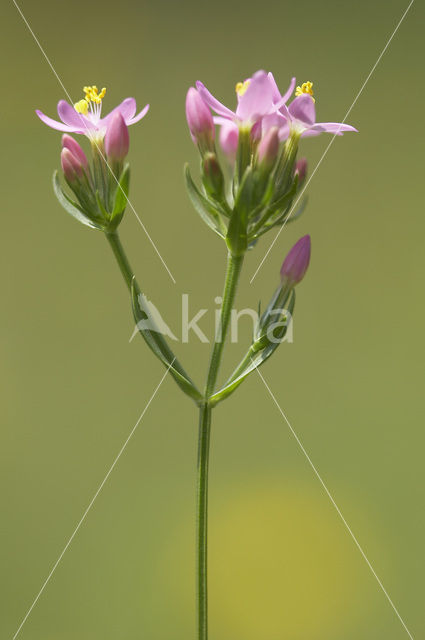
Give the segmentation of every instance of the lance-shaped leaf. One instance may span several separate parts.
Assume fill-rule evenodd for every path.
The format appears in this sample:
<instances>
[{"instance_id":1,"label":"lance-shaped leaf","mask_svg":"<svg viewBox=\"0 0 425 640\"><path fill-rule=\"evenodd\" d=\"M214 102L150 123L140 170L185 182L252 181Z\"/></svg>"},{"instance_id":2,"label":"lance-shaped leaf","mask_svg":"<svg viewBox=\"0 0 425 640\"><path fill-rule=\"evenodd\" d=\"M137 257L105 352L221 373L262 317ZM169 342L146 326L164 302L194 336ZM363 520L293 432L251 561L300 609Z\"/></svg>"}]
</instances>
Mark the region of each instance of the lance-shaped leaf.
<instances>
[{"instance_id":1,"label":"lance-shaped leaf","mask_svg":"<svg viewBox=\"0 0 425 640\"><path fill-rule=\"evenodd\" d=\"M215 207L200 192L193 181L190 172L189 167L186 163L184 171L187 190L191 201L196 211L207 225L216 233L224 239L227 231L219 213Z\"/></svg>"},{"instance_id":2,"label":"lance-shaped leaf","mask_svg":"<svg viewBox=\"0 0 425 640\"><path fill-rule=\"evenodd\" d=\"M66 195L61 186L59 180L58 173L56 170L53 175L53 187L55 195L62 207L73 217L83 224L91 228L99 230L104 230L104 226L100 221L96 221L86 215L82 210L79 205Z\"/></svg>"},{"instance_id":3,"label":"lance-shaped leaf","mask_svg":"<svg viewBox=\"0 0 425 640\"><path fill-rule=\"evenodd\" d=\"M249 374L270 358L285 337L290 322L280 328L278 336L274 336L279 339L273 342L269 341L267 345L259 350L255 342L251 346L246 355L225 384L223 388L216 392L210 399L211 406L214 406L225 399L235 391L242 382L246 379ZM295 290L293 290L290 297L287 311L290 313L291 322L295 305Z\"/></svg>"},{"instance_id":4,"label":"lance-shaped leaf","mask_svg":"<svg viewBox=\"0 0 425 640\"><path fill-rule=\"evenodd\" d=\"M151 315L148 308L144 303L143 298L133 280L131 290L131 295L133 314L139 332L142 336L149 347L157 357L169 370L179 387L198 404L203 402L203 397L190 378L178 362L175 356L162 336Z\"/></svg>"}]
</instances>

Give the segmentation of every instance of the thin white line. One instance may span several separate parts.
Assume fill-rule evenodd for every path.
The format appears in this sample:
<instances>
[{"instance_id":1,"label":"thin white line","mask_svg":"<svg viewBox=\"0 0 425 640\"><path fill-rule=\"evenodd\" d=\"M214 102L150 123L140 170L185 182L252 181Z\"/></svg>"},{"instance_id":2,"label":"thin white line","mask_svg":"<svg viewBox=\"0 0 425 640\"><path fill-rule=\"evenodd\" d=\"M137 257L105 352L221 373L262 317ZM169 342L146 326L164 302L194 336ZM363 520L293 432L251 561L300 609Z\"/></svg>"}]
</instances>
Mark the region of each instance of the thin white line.
<instances>
[{"instance_id":1,"label":"thin white line","mask_svg":"<svg viewBox=\"0 0 425 640\"><path fill-rule=\"evenodd\" d=\"M292 434L307 460L338 514L369 568L398 618L408 635L413 640L413 637L407 627L390 597L372 566L361 546L344 517L330 492L308 454L285 414L257 366L254 367L278 409L288 426Z\"/></svg>"},{"instance_id":2,"label":"thin white line","mask_svg":"<svg viewBox=\"0 0 425 640\"><path fill-rule=\"evenodd\" d=\"M57 568L63 557L81 526L106 482L137 428L168 373L174 361L174 359L165 372L139 417L137 421L112 464L89 504L71 536L65 546L47 577L13 637L12 640L16 639L21 630Z\"/></svg>"},{"instance_id":3,"label":"thin white line","mask_svg":"<svg viewBox=\"0 0 425 640\"><path fill-rule=\"evenodd\" d=\"M176 285L176 281L154 242L141 219L137 213L133 205L123 190L100 148L94 139L94 143L98 151L119 188L125 197L127 202L137 219L148 239L158 256L173 282ZM43 48L29 24L22 11L15 0L12 1L22 18L24 22L43 55L58 81L71 104L73 103L71 97ZM81 119L84 126L87 127L82 118Z\"/></svg>"},{"instance_id":4,"label":"thin white line","mask_svg":"<svg viewBox=\"0 0 425 640\"><path fill-rule=\"evenodd\" d=\"M340 127L333 136L315 167L312 173L296 200L283 224L274 238L252 277L249 284L251 284L273 247L297 205L310 183L328 152L340 130ZM340 124L343 125L348 117L371 77L394 37L406 16L412 5L415 0L411 0L386 44L365 80L351 105Z\"/></svg>"}]
</instances>

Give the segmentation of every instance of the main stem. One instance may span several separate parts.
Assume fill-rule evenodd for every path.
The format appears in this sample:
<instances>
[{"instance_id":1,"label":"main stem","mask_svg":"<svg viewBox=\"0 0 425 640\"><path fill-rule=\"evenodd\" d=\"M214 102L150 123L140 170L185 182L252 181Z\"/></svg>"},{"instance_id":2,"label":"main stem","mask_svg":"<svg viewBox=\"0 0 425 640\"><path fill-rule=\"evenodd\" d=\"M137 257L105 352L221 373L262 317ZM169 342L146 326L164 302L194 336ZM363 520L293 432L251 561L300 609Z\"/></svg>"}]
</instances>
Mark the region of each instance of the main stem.
<instances>
[{"instance_id":1,"label":"main stem","mask_svg":"<svg viewBox=\"0 0 425 640\"><path fill-rule=\"evenodd\" d=\"M117 232L107 233L105 234L107 238L112 249L128 289L131 290L132 282L134 278L134 273L131 267L124 250ZM136 282L135 281L135 286L140 293L140 290Z\"/></svg>"},{"instance_id":2,"label":"main stem","mask_svg":"<svg viewBox=\"0 0 425 640\"><path fill-rule=\"evenodd\" d=\"M233 256L229 251L227 265L219 326L217 328L215 339L208 372L205 395L207 400L213 394L220 364L225 340L239 277L243 262L244 256Z\"/></svg>"},{"instance_id":3,"label":"main stem","mask_svg":"<svg viewBox=\"0 0 425 640\"><path fill-rule=\"evenodd\" d=\"M243 260L243 256L233 256L230 252L228 258L219 327L217 329L208 372L205 394L205 401L200 407L198 449L198 476L197 499L197 601L198 623L198 640L208 640L208 565L207 560L208 546L208 475L212 408L209 403L209 398L213 395L222 355L223 349Z\"/></svg>"}]
</instances>

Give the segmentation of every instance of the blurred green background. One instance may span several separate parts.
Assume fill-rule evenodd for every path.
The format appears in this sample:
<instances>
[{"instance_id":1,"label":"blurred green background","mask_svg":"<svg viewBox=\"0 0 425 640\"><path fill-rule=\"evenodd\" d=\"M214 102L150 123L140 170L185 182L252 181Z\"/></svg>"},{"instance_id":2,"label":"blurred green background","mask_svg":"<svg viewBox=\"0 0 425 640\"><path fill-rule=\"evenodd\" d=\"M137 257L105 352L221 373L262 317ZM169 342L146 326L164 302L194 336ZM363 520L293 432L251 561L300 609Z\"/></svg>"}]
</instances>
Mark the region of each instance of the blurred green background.
<instances>
[{"instance_id":1,"label":"blurred green background","mask_svg":"<svg viewBox=\"0 0 425 640\"><path fill-rule=\"evenodd\" d=\"M416 1L347 120L361 131L336 140L310 186L306 215L283 232L251 286L249 281L272 238L268 235L246 261L237 307L256 307L259 298L265 303L276 285L281 262L288 248L304 233L312 234L313 252L310 270L298 293L293 345L284 345L261 370L415 639L424 636L423 600L424 478L423 451L424 272L423 161L423 7ZM132 325L127 293L103 236L76 223L59 207L51 191L51 173L59 164L60 134L44 126L33 113L37 107L53 117L63 91L12 2L4 2L0 41L3 87L1 130L2 222L1 278L2 314L0 383L1 387L1 638L12 637L164 372L139 339L129 343ZM58 2L21 0L21 8L69 93L77 100L85 83L108 87L105 111L129 95L152 108L144 121L131 129L132 201L177 281L174 286L131 210L122 224L122 237L143 287L176 333L180 332L181 293L190 293L190 309L208 307L212 314L200 326L212 335L214 299L221 291L226 249L192 211L182 181L182 165L189 160L196 175L198 159L185 125L184 100L187 88L199 78L227 104L235 103L234 84L260 68L272 70L283 88L291 76L315 82L318 119L341 121L407 6L403 1L242 2ZM212 640L396 640L408 637L258 376L253 375L214 415L211 462L210 525L210 624ZM20 634L21 640L115 640L119 638L186 640L195 637L194 526L197 409L167 377ZM175 349L201 385L210 348L194 338ZM221 374L227 374L249 340L250 321L246 318L240 344L229 347ZM312 169L331 139L325 135L302 143Z\"/></svg>"}]
</instances>

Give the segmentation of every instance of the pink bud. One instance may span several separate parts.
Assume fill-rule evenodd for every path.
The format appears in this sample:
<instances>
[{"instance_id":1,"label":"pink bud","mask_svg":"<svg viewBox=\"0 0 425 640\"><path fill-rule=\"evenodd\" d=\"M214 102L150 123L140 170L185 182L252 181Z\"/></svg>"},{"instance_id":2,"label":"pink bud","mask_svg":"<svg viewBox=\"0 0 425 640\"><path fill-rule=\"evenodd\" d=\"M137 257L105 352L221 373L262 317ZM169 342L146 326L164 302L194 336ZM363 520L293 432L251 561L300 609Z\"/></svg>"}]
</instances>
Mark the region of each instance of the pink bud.
<instances>
[{"instance_id":1,"label":"pink bud","mask_svg":"<svg viewBox=\"0 0 425 640\"><path fill-rule=\"evenodd\" d=\"M76 158L68 148L63 148L61 154L61 164L64 175L67 181L71 183L76 182L83 177L84 173L84 168L78 158Z\"/></svg>"},{"instance_id":2,"label":"pink bud","mask_svg":"<svg viewBox=\"0 0 425 640\"><path fill-rule=\"evenodd\" d=\"M187 93L186 100L186 117L192 138L195 144L206 143L210 148L215 136L215 129L211 111L195 88L190 87Z\"/></svg>"},{"instance_id":3,"label":"pink bud","mask_svg":"<svg viewBox=\"0 0 425 640\"><path fill-rule=\"evenodd\" d=\"M82 148L77 141L68 134L64 134L62 137L62 147L70 150L74 157L78 159L83 167L86 169L88 168L88 163L87 158Z\"/></svg>"},{"instance_id":4,"label":"pink bud","mask_svg":"<svg viewBox=\"0 0 425 640\"><path fill-rule=\"evenodd\" d=\"M299 175L299 184L301 184L304 182L307 172L307 168L308 164L306 158L301 158L296 162L295 167L295 175Z\"/></svg>"},{"instance_id":5,"label":"pink bud","mask_svg":"<svg viewBox=\"0 0 425 640\"><path fill-rule=\"evenodd\" d=\"M123 161L129 150L129 137L128 128L123 117L118 110L112 117L108 125L104 141L105 149L108 159L119 162Z\"/></svg>"},{"instance_id":6,"label":"pink bud","mask_svg":"<svg viewBox=\"0 0 425 640\"><path fill-rule=\"evenodd\" d=\"M298 241L292 248L287 255L284 261L280 271L282 282L291 286L293 286L302 280L307 270L310 261L311 247L311 240L309 235L307 235L298 240Z\"/></svg>"},{"instance_id":7,"label":"pink bud","mask_svg":"<svg viewBox=\"0 0 425 640\"><path fill-rule=\"evenodd\" d=\"M238 144L239 131L237 125L230 121L222 125L220 129L219 140L220 138L220 145L222 149L225 154L231 161L235 160Z\"/></svg>"},{"instance_id":8,"label":"pink bud","mask_svg":"<svg viewBox=\"0 0 425 640\"><path fill-rule=\"evenodd\" d=\"M261 167L266 169L270 169L274 166L279 150L279 144L278 127L273 127L268 130L261 140L258 147L258 162Z\"/></svg>"}]
</instances>

